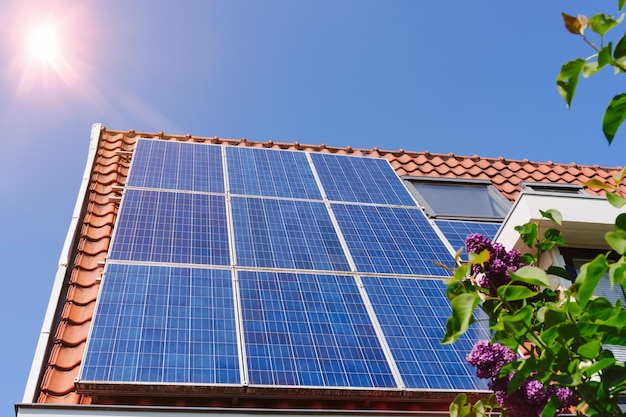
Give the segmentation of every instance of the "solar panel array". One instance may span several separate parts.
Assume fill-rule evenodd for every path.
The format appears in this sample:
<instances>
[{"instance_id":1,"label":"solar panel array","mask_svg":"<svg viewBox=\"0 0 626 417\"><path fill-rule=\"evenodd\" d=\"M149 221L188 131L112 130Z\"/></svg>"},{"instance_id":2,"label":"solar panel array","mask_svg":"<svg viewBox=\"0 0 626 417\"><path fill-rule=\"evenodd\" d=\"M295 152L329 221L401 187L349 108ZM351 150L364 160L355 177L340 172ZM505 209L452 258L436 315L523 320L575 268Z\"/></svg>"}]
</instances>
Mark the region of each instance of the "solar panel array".
<instances>
[{"instance_id":1,"label":"solar panel array","mask_svg":"<svg viewBox=\"0 0 626 417\"><path fill-rule=\"evenodd\" d=\"M461 248L465 249L465 240L468 235L476 233L481 234L491 239L493 239L500 227L500 223L491 223L472 221L439 220L438 220L434 220L436 225L440 229L455 251Z\"/></svg>"},{"instance_id":2,"label":"solar panel array","mask_svg":"<svg viewBox=\"0 0 626 417\"><path fill-rule=\"evenodd\" d=\"M391 389L486 389L463 359L476 333L452 346L439 346L449 309L441 277L448 274L437 262L452 266L452 254L385 159L148 140L138 140L116 225L79 380L107 384L137 383Z\"/></svg>"}]
</instances>

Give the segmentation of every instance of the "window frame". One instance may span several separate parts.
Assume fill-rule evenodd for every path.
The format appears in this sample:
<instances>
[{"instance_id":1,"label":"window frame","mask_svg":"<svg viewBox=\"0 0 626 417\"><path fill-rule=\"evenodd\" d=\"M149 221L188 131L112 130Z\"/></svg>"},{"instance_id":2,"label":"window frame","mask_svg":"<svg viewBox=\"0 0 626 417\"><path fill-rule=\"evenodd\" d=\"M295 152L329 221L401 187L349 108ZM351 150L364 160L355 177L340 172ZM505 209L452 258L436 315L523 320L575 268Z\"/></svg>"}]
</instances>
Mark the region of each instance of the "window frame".
<instances>
[{"instance_id":1,"label":"window frame","mask_svg":"<svg viewBox=\"0 0 626 417\"><path fill-rule=\"evenodd\" d=\"M522 188L525 192L546 193L562 194L573 195L585 195L584 189L581 185L573 184L558 183L548 182L521 182Z\"/></svg>"},{"instance_id":2,"label":"window frame","mask_svg":"<svg viewBox=\"0 0 626 417\"><path fill-rule=\"evenodd\" d=\"M513 204L499 192L490 180L483 180L456 178L428 177L418 176L403 176L402 178L410 192L419 204L424 210L429 218L443 220L483 221L502 222L508 214ZM443 185L447 185L451 187L451 191L456 188L463 186L468 187L486 189L488 197L492 203L504 213L500 216L493 216L470 214L461 214L439 213L428 203L428 199L423 196L415 185L417 183Z\"/></svg>"}]
</instances>

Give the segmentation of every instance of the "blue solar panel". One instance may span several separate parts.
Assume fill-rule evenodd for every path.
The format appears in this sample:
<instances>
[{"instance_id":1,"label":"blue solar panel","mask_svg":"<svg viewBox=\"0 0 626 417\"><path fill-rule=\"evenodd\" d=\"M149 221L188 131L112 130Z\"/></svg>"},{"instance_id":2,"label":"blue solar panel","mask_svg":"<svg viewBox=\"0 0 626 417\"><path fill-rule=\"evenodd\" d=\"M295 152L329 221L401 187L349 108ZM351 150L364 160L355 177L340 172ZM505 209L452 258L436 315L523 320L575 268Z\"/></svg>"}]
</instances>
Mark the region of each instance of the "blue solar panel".
<instances>
[{"instance_id":1,"label":"blue solar panel","mask_svg":"<svg viewBox=\"0 0 626 417\"><path fill-rule=\"evenodd\" d=\"M465 240L468 234L479 233L491 239L493 239L500 227L500 223L469 222L471 221L458 221L436 220L435 223L443 233L454 249L465 248Z\"/></svg>"},{"instance_id":2,"label":"blue solar panel","mask_svg":"<svg viewBox=\"0 0 626 417\"><path fill-rule=\"evenodd\" d=\"M221 146L139 139L134 152L132 166L127 183L128 186L138 187L168 189L187 190L209 192L224 192L224 185L221 150Z\"/></svg>"},{"instance_id":3,"label":"blue solar panel","mask_svg":"<svg viewBox=\"0 0 626 417\"><path fill-rule=\"evenodd\" d=\"M379 158L350 157L340 155L312 153L311 157L324 189L329 200L336 201L415 206L415 202L389 164L385 159Z\"/></svg>"},{"instance_id":4,"label":"blue solar panel","mask_svg":"<svg viewBox=\"0 0 626 417\"><path fill-rule=\"evenodd\" d=\"M81 375L81 380L109 382L148 382L214 384L241 384L240 376L231 272L226 270L179 268L170 267L109 264L104 278Z\"/></svg>"},{"instance_id":5,"label":"blue solar panel","mask_svg":"<svg viewBox=\"0 0 626 417\"><path fill-rule=\"evenodd\" d=\"M384 273L439 276L448 275L447 270L435 264L435 261L453 267L453 257L434 230L421 210L417 209L341 204L333 204L332 208L342 231L358 272Z\"/></svg>"},{"instance_id":6,"label":"blue solar panel","mask_svg":"<svg viewBox=\"0 0 626 417\"><path fill-rule=\"evenodd\" d=\"M350 269L339 240L324 204L320 202L313 202L256 198L244 198L234 197L231 202L232 206L237 266L297 269L345 271Z\"/></svg>"},{"instance_id":7,"label":"blue solar panel","mask_svg":"<svg viewBox=\"0 0 626 417\"><path fill-rule=\"evenodd\" d=\"M397 387L353 277L343 276L295 274L271 272L258 272L240 271L238 278L241 294L242 313L250 384L263 385L330 387Z\"/></svg>"},{"instance_id":8,"label":"blue solar panel","mask_svg":"<svg viewBox=\"0 0 626 417\"><path fill-rule=\"evenodd\" d=\"M490 339L488 330L484 327L475 326L453 345L440 345L447 318L451 311L445 292L445 287L441 281L429 279L362 277L363 283L405 385L408 389L436 389L487 390L486 381L475 377L475 370L464 360L477 339Z\"/></svg>"},{"instance_id":9,"label":"blue solar panel","mask_svg":"<svg viewBox=\"0 0 626 417\"><path fill-rule=\"evenodd\" d=\"M230 259L226 215L225 198L221 196L202 194L180 193L127 189L125 193L116 227L109 259L122 260L174 263L184 263L218 265L230 265Z\"/></svg>"},{"instance_id":10,"label":"blue solar panel","mask_svg":"<svg viewBox=\"0 0 626 417\"><path fill-rule=\"evenodd\" d=\"M281 151L252 148L228 147L226 150L230 190L232 194L275 197L298 198L321 200L321 194L305 154L301 152Z\"/></svg>"}]
</instances>

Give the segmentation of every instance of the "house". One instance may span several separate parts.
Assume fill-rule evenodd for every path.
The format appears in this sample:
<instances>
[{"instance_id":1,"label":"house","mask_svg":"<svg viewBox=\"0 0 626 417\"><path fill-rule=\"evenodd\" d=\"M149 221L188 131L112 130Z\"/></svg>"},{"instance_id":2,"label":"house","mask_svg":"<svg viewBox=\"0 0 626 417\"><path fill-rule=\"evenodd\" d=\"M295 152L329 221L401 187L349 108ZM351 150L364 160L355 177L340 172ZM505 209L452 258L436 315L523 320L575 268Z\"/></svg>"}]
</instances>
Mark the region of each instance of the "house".
<instances>
[{"instance_id":1,"label":"house","mask_svg":"<svg viewBox=\"0 0 626 417\"><path fill-rule=\"evenodd\" d=\"M479 397L487 388L463 359L475 339L487 336L479 327L456 345L438 345L449 310L441 280L450 274L440 264L452 266L454 254L468 233L484 233L512 247L522 247L513 226L537 218L539 208L557 208L564 213L564 233L571 245L567 251L549 253L549 262L574 266L593 251L605 249L602 234L611 227L616 211L592 190L582 189L581 183L595 178L606 182L620 169L611 168L414 152L237 140L110 130L96 123L92 129L88 160L23 400L16 408L17 416L99 416L285 414L302 416L357 414L446 415L449 402L460 391Z\"/></svg>"}]
</instances>

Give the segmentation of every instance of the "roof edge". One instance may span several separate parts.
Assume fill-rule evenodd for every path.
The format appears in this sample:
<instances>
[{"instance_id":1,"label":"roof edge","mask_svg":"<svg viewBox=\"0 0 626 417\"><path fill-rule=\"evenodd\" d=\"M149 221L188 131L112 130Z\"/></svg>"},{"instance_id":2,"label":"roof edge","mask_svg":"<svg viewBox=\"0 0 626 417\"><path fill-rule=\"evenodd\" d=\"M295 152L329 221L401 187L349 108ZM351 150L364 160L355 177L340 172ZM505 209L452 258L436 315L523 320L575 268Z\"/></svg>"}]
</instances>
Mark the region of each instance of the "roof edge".
<instances>
[{"instance_id":1,"label":"roof edge","mask_svg":"<svg viewBox=\"0 0 626 417\"><path fill-rule=\"evenodd\" d=\"M55 328L55 321L58 316L57 312L65 302L65 298L61 296L63 289L68 266L71 259L72 250L75 246L75 242L80 230L79 224L85 208L89 184L102 129L102 124L94 123L91 129L87 161L72 216L59 260L50 297L39 336L33 360L22 399L23 403L34 403L39 389L39 383L46 367L44 362L46 354L51 345L50 340Z\"/></svg>"}]
</instances>

